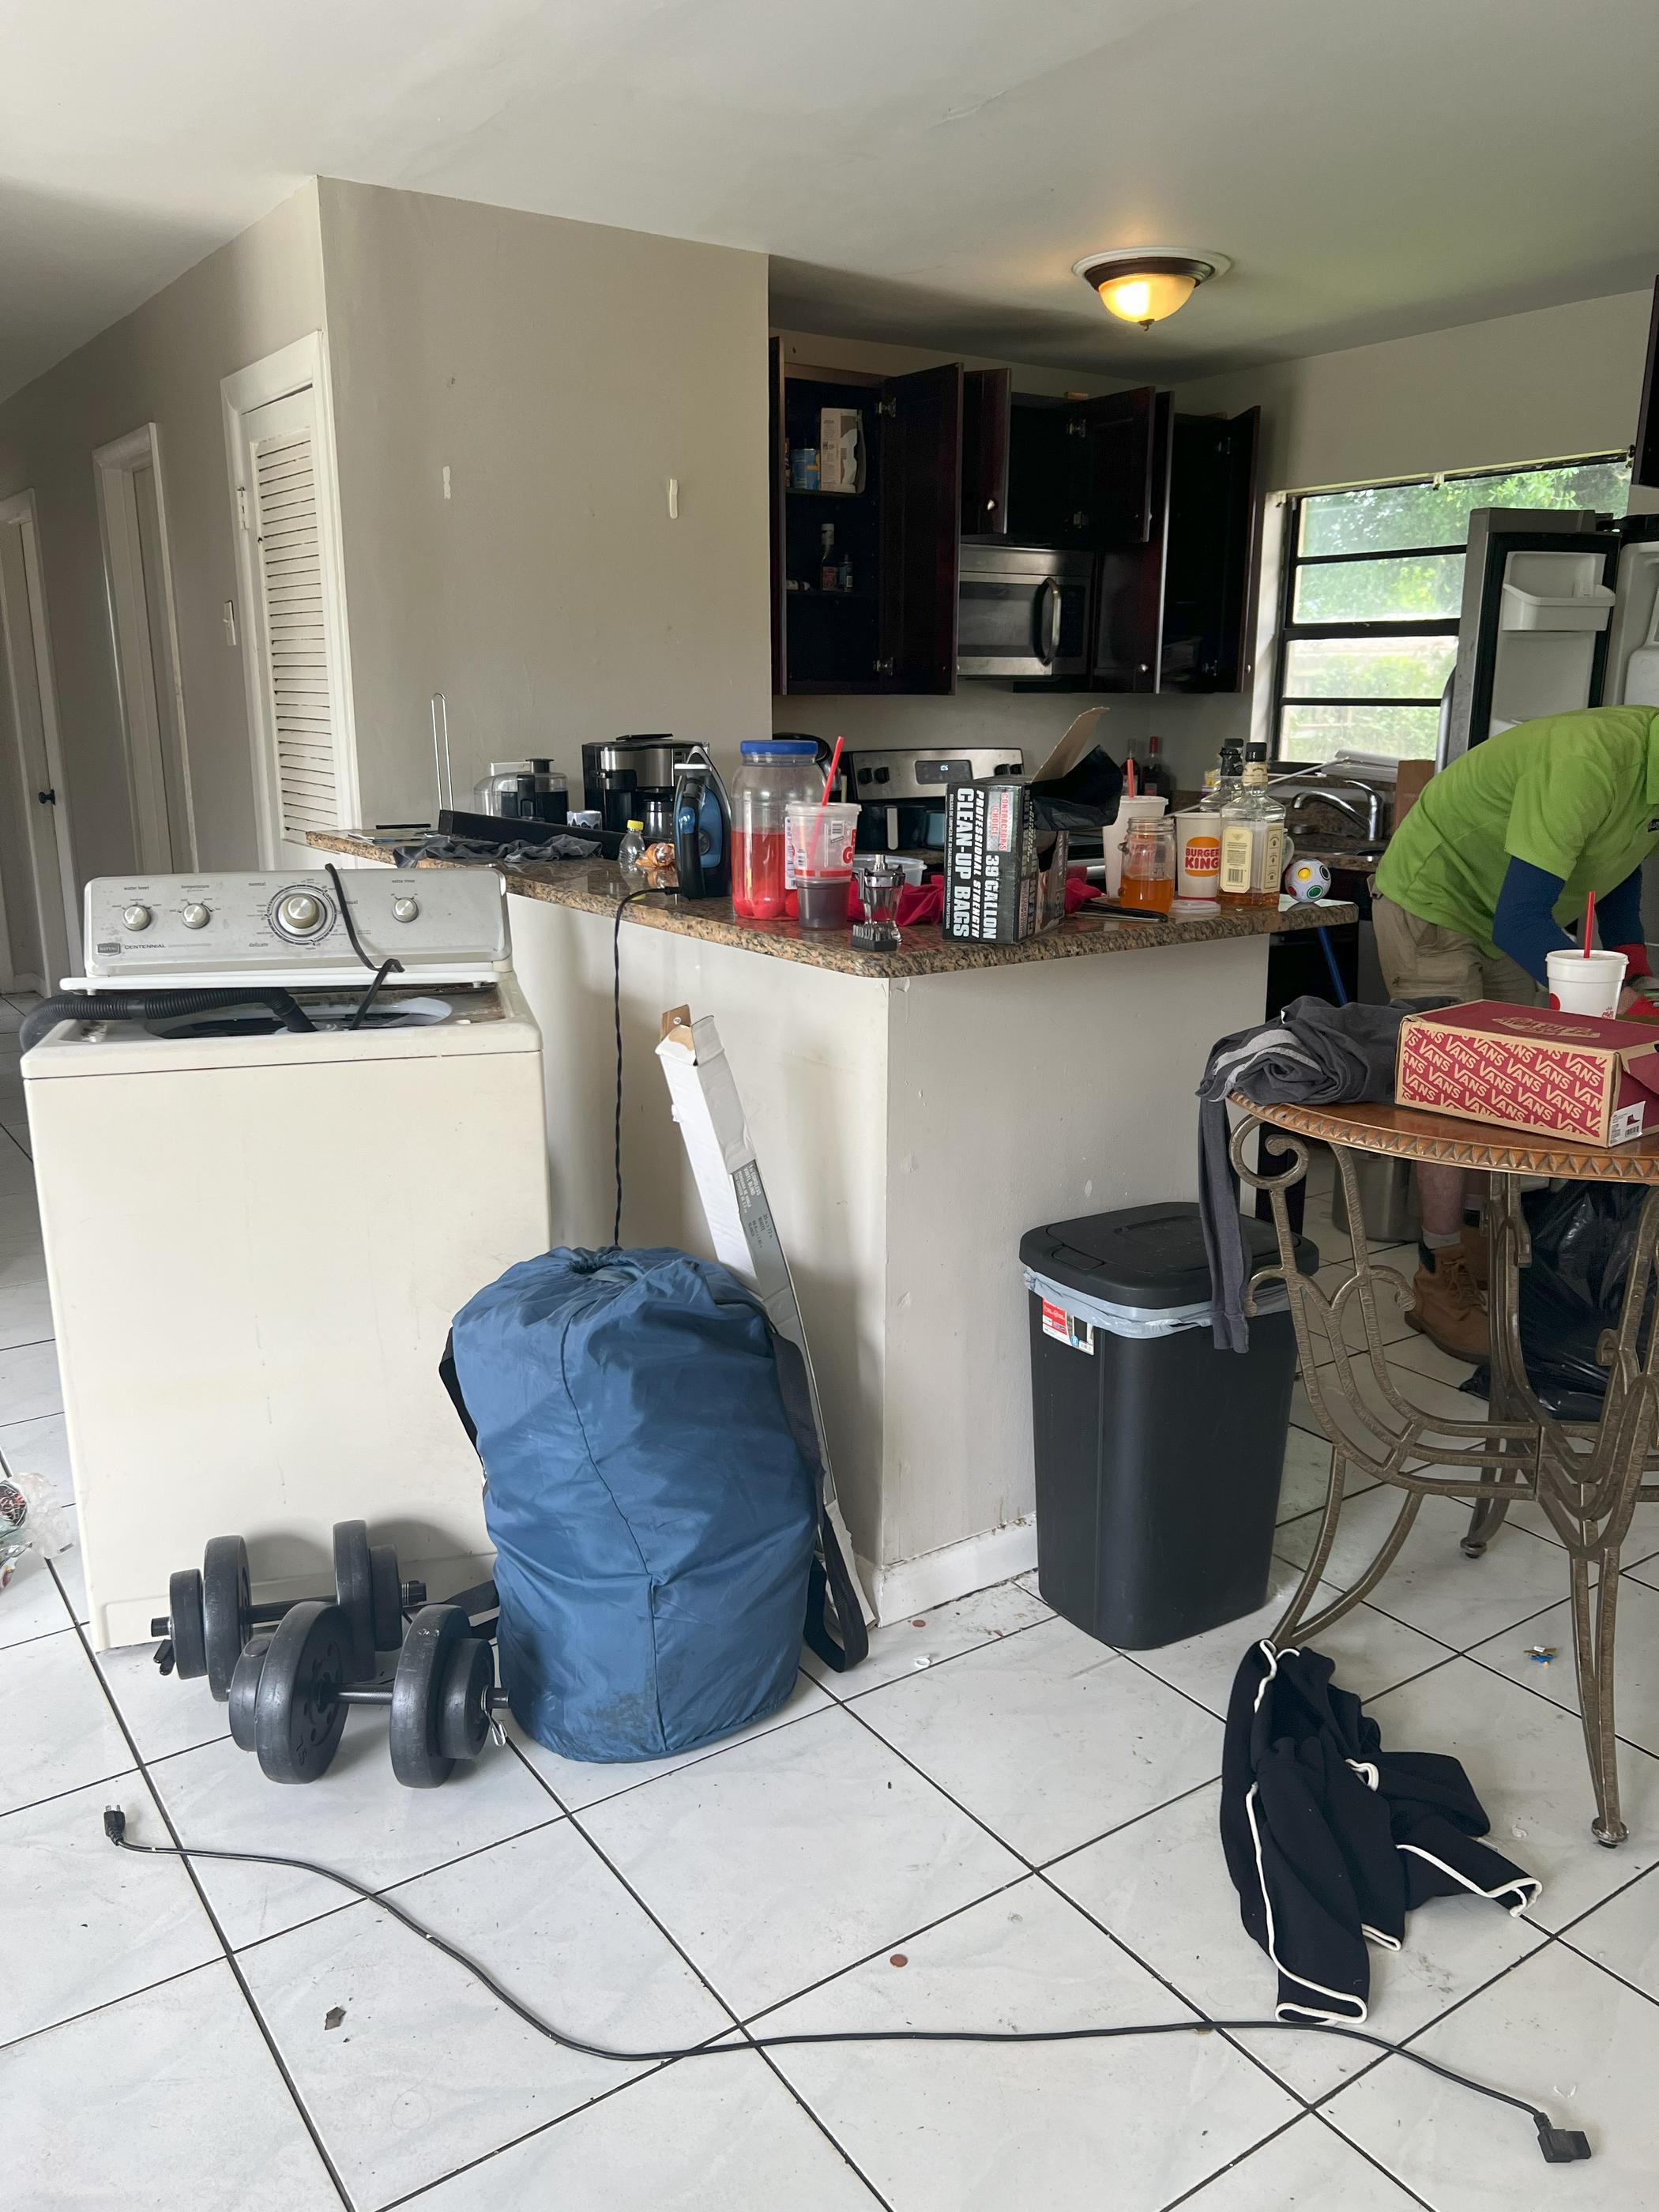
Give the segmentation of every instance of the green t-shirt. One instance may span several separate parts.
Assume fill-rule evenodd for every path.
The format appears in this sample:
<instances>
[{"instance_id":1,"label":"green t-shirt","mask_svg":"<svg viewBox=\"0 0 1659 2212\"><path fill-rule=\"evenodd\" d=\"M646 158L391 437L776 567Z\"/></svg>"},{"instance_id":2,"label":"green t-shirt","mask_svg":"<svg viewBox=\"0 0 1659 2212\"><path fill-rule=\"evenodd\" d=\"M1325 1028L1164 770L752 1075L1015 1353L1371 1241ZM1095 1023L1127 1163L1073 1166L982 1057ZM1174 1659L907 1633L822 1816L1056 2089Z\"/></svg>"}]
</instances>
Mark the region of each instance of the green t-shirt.
<instances>
[{"instance_id":1,"label":"green t-shirt","mask_svg":"<svg viewBox=\"0 0 1659 2212\"><path fill-rule=\"evenodd\" d=\"M1579 710L1526 722L1482 742L1431 779L1387 848L1375 878L1377 890L1411 914L1460 932L1492 955L1492 924L1509 860L1516 857L1565 880L1553 914L1565 927L1582 915L1589 891L1601 897L1623 882L1659 847L1659 713L1632 707Z\"/></svg>"}]
</instances>

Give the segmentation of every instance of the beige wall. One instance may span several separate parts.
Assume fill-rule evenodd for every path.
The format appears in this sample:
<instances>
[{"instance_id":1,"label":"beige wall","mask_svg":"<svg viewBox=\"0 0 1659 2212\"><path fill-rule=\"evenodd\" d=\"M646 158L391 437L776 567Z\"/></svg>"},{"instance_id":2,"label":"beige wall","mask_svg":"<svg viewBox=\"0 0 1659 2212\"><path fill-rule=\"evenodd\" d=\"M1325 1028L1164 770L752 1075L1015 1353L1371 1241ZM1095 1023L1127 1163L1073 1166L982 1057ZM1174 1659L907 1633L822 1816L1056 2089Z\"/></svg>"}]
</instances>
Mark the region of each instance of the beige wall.
<instances>
[{"instance_id":1,"label":"beige wall","mask_svg":"<svg viewBox=\"0 0 1659 2212\"><path fill-rule=\"evenodd\" d=\"M0 406L0 496L32 486L38 502L41 562L61 724L70 827L80 878L130 869L134 852L107 609L92 453L151 420L157 424L178 618L189 757L202 866L225 869L257 866L251 756L240 656L225 640L221 609L237 587L219 386L222 378L322 325L323 285L315 186L310 185Z\"/></svg>"},{"instance_id":2,"label":"beige wall","mask_svg":"<svg viewBox=\"0 0 1659 2212\"><path fill-rule=\"evenodd\" d=\"M581 742L632 731L669 730L734 757L738 739L769 728L766 431L766 264L764 257L457 201L323 180L319 187L361 783L370 822L426 817L433 804L428 696L446 692L458 797L492 759L548 752L575 778ZM679 519L668 517L668 477L679 480Z\"/></svg>"}]
</instances>

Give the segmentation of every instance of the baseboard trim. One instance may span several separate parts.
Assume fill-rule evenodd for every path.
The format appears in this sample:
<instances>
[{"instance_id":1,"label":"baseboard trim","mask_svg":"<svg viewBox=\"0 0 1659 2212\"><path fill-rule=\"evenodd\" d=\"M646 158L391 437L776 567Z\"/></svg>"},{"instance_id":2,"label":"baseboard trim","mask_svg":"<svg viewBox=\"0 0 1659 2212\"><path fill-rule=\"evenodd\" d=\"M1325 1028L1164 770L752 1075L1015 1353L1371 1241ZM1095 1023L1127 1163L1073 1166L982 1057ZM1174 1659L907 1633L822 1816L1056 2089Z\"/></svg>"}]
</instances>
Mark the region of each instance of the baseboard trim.
<instances>
[{"instance_id":1,"label":"baseboard trim","mask_svg":"<svg viewBox=\"0 0 1659 2212\"><path fill-rule=\"evenodd\" d=\"M1028 1517L884 1568L860 1558L857 1565L881 1622L933 1607L1035 1569L1037 1559L1036 1520Z\"/></svg>"}]
</instances>

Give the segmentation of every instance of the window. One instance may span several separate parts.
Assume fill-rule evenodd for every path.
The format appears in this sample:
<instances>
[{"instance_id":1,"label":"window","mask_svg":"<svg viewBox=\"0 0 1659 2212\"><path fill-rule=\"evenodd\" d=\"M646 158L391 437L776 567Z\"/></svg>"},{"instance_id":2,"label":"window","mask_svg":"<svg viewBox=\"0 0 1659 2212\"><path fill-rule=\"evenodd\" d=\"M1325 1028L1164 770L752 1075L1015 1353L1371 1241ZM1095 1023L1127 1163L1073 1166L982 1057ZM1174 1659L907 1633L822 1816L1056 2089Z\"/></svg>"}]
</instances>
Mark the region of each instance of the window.
<instances>
[{"instance_id":1,"label":"window","mask_svg":"<svg viewBox=\"0 0 1659 2212\"><path fill-rule=\"evenodd\" d=\"M1627 458L1611 457L1299 495L1289 503L1275 691L1276 757L1287 762L1322 762L1343 749L1407 758L1432 758L1436 749L1441 693L1455 662L1469 514L1481 507L1575 508L1623 515L1631 481Z\"/></svg>"}]
</instances>

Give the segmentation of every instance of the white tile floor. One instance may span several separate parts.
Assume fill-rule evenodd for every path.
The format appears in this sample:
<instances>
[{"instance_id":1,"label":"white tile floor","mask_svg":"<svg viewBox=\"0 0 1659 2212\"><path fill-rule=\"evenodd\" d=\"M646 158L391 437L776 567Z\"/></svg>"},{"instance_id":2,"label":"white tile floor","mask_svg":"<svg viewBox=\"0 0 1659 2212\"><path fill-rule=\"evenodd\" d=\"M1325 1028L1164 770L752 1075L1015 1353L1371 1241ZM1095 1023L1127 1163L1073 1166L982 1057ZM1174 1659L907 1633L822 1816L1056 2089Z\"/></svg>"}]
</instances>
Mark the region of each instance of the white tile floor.
<instances>
[{"instance_id":1,"label":"white tile floor","mask_svg":"<svg viewBox=\"0 0 1659 2212\"><path fill-rule=\"evenodd\" d=\"M31 2208L421 2208L477 2212L499 2205L744 2212L803 2201L823 2209L1261 2212L1340 2202L1356 2212L1468 2212L1565 2203L1652 2212L1659 2146L1659 1515L1624 1609L1624 1780L1632 1838L1617 1853L1595 1847L1570 1666L1528 1659L1530 1644L1563 1644L1564 1560L1542 1522L1519 1515L1480 1562L1462 1557L1455 1509L1431 1509L1378 1595L1323 1640L1395 1743L1462 1756L1507 1850L1546 1882L1535 1916L1518 1923L1474 1899L1437 1901L1415 1917L1404 1951L1374 1960L1376 2031L1547 2102L1595 2142L1588 2170L1543 2170L1528 2124L1409 2065L1333 2039L1267 2033L999 2049L909 2045L755 2051L745 2032L915 2025L1030 2027L1267 2012L1272 1972L1242 1931L1215 1834L1222 1712L1240 1650L1270 1625L1307 1547L1328 1462L1319 1439L1296 1427L1287 1454L1273 1601L1254 1620L1152 1653L1114 1654L1054 1617L1025 1579L879 1630L869 1662L845 1679L810 1668L781 1714L713 1753L641 1768L577 1767L515 1737L434 1794L393 1784L374 1716L355 1714L335 1768L314 1790L277 1790L232 1745L204 1685L161 1680L144 1650L90 1656L76 1553L27 1562L0 1599L0 1855L6 1970L0 1976L0 2112L6 2201ZM13 1045L0 1035L0 1457L67 1492L67 1469ZM533 2007L601 2043L731 2041L730 2057L623 2068L553 2049L386 1916L304 1875L117 1856L100 1832L107 1802L125 1805L134 1836L295 1852L339 1864L478 1954ZM1381 1492L1353 1499L1333 1568L1350 1572L1388 1506ZM1456 1376L1395 1322L1403 1386L1443 1389Z\"/></svg>"}]
</instances>

